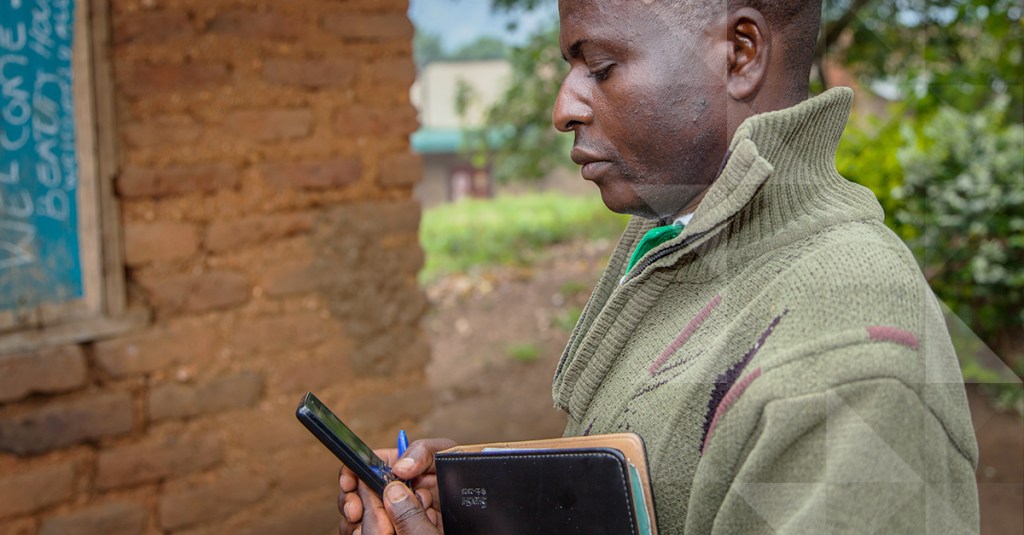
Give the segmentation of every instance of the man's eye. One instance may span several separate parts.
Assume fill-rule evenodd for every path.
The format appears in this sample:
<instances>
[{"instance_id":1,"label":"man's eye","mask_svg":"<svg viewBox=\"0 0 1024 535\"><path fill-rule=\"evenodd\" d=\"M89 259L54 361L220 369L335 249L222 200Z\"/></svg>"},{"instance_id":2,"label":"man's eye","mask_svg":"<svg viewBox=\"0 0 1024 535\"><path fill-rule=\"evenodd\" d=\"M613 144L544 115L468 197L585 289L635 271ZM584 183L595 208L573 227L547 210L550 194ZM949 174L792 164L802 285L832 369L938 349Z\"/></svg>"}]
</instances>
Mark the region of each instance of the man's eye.
<instances>
[{"instance_id":1,"label":"man's eye","mask_svg":"<svg viewBox=\"0 0 1024 535\"><path fill-rule=\"evenodd\" d=\"M600 68L596 70L591 70L589 76L593 78L599 82L603 81L607 79L614 64L611 64L604 67Z\"/></svg>"}]
</instances>

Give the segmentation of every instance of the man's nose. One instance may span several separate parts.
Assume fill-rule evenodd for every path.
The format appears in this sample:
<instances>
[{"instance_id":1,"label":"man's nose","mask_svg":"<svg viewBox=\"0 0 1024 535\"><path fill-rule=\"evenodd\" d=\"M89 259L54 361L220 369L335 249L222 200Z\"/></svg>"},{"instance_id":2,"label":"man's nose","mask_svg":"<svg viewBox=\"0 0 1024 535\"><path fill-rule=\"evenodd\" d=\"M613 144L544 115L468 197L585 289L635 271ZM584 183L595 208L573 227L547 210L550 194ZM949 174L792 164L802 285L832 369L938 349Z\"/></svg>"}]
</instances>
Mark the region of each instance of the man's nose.
<instances>
[{"instance_id":1,"label":"man's nose","mask_svg":"<svg viewBox=\"0 0 1024 535\"><path fill-rule=\"evenodd\" d=\"M555 128L562 132L571 132L579 125L590 124L593 118L593 112L585 96L581 91L573 68L566 77L559 90L552 114L552 118Z\"/></svg>"}]
</instances>

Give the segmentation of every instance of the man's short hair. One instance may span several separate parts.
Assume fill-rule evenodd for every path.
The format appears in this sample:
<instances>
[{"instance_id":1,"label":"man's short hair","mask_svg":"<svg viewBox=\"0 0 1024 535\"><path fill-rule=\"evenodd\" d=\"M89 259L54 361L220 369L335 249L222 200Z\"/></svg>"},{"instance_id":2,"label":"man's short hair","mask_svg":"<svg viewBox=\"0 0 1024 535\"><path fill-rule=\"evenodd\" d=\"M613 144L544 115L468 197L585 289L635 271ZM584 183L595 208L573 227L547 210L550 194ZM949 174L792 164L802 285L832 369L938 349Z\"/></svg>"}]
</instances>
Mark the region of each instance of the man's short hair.
<instances>
[{"instance_id":1,"label":"man's short hair","mask_svg":"<svg viewBox=\"0 0 1024 535\"><path fill-rule=\"evenodd\" d=\"M784 45L791 70L805 74L809 73L813 61L821 23L821 11L822 5L820 1L797 0L729 0L730 7L751 7L760 11L774 31L783 31L785 35Z\"/></svg>"},{"instance_id":2,"label":"man's short hair","mask_svg":"<svg viewBox=\"0 0 1024 535\"><path fill-rule=\"evenodd\" d=\"M777 34L781 32L784 38L775 41L783 43L787 60L787 66L793 75L808 76L812 64L821 23L821 2L805 0L727 0L720 2L701 0L669 0L665 2L654 0L659 4L673 11L673 17L699 27L723 13L723 9L733 10L742 7L750 7L759 11L765 18L773 32Z\"/></svg>"}]
</instances>

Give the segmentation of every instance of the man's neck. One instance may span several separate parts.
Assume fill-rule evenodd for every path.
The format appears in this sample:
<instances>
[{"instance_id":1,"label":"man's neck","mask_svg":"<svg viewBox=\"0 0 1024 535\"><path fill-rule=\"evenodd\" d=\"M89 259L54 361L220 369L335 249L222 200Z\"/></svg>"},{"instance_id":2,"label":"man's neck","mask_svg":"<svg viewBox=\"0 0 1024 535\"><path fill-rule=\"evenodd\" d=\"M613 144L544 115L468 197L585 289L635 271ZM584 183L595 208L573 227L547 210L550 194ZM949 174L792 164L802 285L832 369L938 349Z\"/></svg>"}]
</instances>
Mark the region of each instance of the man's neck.
<instances>
[{"instance_id":1,"label":"man's neck","mask_svg":"<svg viewBox=\"0 0 1024 535\"><path fill-rule=\"evenodd\" d=\"M696 210L712 184L709 184L682 209L664 220L670 223L676 221L682 217L687 216L691 216ZM715 175L716 181L723 171L731 153L730 151L727 151L723 158Z\"/></svg>"}]
</instances>

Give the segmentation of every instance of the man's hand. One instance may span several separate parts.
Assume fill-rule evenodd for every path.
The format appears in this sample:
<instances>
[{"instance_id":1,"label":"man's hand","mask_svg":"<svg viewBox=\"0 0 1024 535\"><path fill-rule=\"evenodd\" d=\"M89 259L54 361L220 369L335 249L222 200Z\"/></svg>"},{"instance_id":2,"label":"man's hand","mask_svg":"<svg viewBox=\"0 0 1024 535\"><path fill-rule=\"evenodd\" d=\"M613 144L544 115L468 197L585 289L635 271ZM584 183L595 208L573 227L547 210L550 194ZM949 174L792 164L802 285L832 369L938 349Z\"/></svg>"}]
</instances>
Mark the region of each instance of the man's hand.
<instances>
[{"instance_id":1,"label":"man's hand","mask_svg":"<svg viewBox=\"0 0 1024 535\"><path fill-rule=\"evenodd\" d=\"M411 490L400 482L392 482L385 489L384 495L385 499L385 508L396 535L439 535L443 533L438 526L438 520L437 511L433 509L426 509L414 498ZM434 520L430 519L429 513L433 513Z\"/></svg>"},{"instance_id":2,"label":"man's hand","mask_svg":"<svg viewBox=\"0 0 1024 535\"><path fill-rule=\"evenodd\" d=\"M455 445L453 441L446 439L429 439L414 441L401 459L397 459L397 449L378 450L374 452L389 464L396 476L411 483L417 500L388 502L388 510L378 497L364 485L360 483L352 471L343 466L339 475L341 493L339 497L339 509L341 516L338 532L342 535L351 535L357 533L363 535L413 535L441 533L434 454ZM433 531L420 531L424 528L418 523L421 518ZM398 517L388 517L389 511L398 513ZM403 486L409 496L414 493Z\"/></svg>"}]
</instances>

